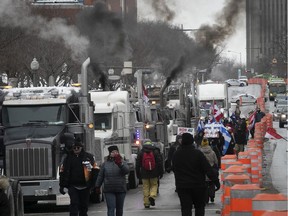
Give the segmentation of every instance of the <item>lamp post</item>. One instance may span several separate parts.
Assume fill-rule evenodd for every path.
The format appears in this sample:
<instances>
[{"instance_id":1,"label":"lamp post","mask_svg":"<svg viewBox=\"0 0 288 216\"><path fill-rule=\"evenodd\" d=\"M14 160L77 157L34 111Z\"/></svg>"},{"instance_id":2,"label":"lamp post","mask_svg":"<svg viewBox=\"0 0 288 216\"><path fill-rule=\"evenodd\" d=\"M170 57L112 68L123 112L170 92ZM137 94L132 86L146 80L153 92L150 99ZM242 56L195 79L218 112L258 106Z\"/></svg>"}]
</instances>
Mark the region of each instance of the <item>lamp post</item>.
<instances>
[{"instance_id":1,"label":"lamp post","mask_svg":"<svg viewBox=\"0 0 288 216\"><path fill-rule=\"evenodd\" d=\"M33 76L32 80L33 78L33 87L36 87L37 86L36 73L39 68L39 63L36 58L33 58L33 59L30 65L32 72Z\"/></svg>"},{"instance_id":2,"label":"lamp post","mask_svg":"<svg viewBox=\"0 0 288 216\"><path fill-rule=\"evenodd\" d=\"M240 58L240 68L238 70L238 78L240 78L241 74L242 58L242 53L241 52L237 52L229 50L227 51L229 52L239 54Z\"/></svg>"}]
</instances>

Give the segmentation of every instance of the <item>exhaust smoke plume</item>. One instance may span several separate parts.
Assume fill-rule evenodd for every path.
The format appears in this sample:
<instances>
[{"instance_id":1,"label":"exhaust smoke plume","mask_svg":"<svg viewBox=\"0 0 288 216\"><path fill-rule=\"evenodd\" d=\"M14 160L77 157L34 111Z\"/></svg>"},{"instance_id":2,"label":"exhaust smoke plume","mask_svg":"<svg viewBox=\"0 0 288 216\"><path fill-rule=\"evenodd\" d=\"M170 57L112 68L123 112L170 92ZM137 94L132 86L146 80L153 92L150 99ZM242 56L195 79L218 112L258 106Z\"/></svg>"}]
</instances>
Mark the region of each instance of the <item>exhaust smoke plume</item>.
<instances>
[{"instance_id":1,"label":"exhaust smoke plume","mask_svg":"<svg viewBox=\"0 0 288 216\"><path fill-rule=\"evenodd\" d=\"M148 0L152 7L155 13L155 16L159 19L165 21L172 21L174 19L175 15L174 11L171 10L167 4L165 0Z\"/></svg>"},{"instance_id":2,"label":"exhaust smoke plume","mask_svg":"<svg viewBox=\"0 0 288 216\"><path fill-rule=\"evenodd\" d=\"M185 69L185 60L184 56L180 56L182 57L180 58L178 63L177 64L172 70L170 74L167 78L165 84L166 87L168 87L172 81L174 79Z\"/></svg>"},{"instance_id":3,"label":"exhaust smoke plume","mask_svg":"<svg viewBox=\"0 0 288 216\"><path fill-rule=\"evenodd\" d=\"M226 39L234 33L235 33L237 26L237 24L240 14L244 11L245 7L245 1L243 0L226 0L226 4L223 9L216 18L216 24L212 25L202 25L195 35L196 35L196 41L199 42L204 45L209 47L213 47L213 45L218 45L220 44Z\"/></svg>"},{"instance_id":4,"label":"exhaust smoke plume","mask_svg":"<svg viewBox=\"0 0 288 216\"><path fill-rule=\"evenodd\" d=\"M126 51L126 35L123 29L124 29L121 17L116 16L116 14L109 11L107 7L104 3L99 2L92 8L86 10L80 13L77 21L77 25L81 33L89 38L90 44L88 51L91 61L94 66L90 68L93 70L95 76L99 77L99 81L100 81L103 88L107 85L107 80L106 73L101 68L100 64L104 65L113 63L117 65L113 60L118 59L118 61L122 63L126 59L129 54Z\"/></svg>"},{"instance_id":5,"label":"exhaust smoke plume","mask_svg":"<svg viewBox=\"0 0 288 216\"><path fill-rule=\"evenodd\" d=\"M65 47L71 50L73 59L82 62L83 60L83 56L88 56L86 52L89 45L88 39L80 34L76 27L67 25L64 19L56 18L48 21L48 20L40 16L32 15L28 5L25 4L25 1L21 0L0 0L0 18L1 20L0 25L4 27L18 27L24 30L26 33L38 35L39 37L49 41L59 41L64 43Z\"/></svg>"}]
</instances>

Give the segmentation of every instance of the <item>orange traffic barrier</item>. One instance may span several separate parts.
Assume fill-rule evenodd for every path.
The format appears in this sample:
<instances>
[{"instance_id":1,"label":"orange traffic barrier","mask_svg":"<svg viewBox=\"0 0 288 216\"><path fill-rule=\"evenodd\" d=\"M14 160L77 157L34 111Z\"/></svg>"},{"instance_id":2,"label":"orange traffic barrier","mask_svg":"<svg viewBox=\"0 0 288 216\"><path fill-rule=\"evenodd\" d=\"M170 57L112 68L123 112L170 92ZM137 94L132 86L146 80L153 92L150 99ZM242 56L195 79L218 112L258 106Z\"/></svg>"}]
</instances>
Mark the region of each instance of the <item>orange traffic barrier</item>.
<instances>
[{"instance_id":1,"label":"orange traffic barrier","mask_svg":"<svg viewBox=\"0 0 288 216\"><path fill-rule=\"evenodd\" d=\"M237 156L235 155L226 155L222 157L221 158L221 170L225 170L226 168L225 169L225 164L228 162L237 161Z\"/></svg>"},{"instance_id":2,"label":"orange traffic barrier","mask_svg":"<svg viewBox=\"0 0 288 216\"><path fill-rule=\"evenodd\" d=\"M246 168L246 171L244 166L237 166L233 165L226 169L222 172L223 174L224 180L228 175L235 174L233 175L238 175L247 174L248 173Z\"/></svg>"},{"instance_id":3,"label":"orange traffic barrier","mask_svg":"<svg viewBox=\"0 0 288 216\"><path fill-rule=\"evenodd\" d=\"M288 211L265 211L263 215L261 216L287 216L288 215Z\"/></svg>"},{"instance_id":4,"label":"orange traffic barrier","mask_svg":"<svg viewBox=\"0 0 288 216\"><path fill-rule=\"evenodd\" d=\"M231 187L230 197L230 215L233 216L237 216L248 215L248 213L252 214L252 198L256 196L255 195L259 194L261 190L260 189L257 185L253 184L243 184L245 185L239 184L237 184Z\"/></svg>"},{"instance_id":5,"label":"orange traffic barrier","mask_svg":"<svg viewBox=\"0 0 288 216\"><path fill-rule=\"evenodd\" d=\"M261 194L257 194L252 200L253 214L251 215L255 216L259 216L263 215L265 211L269 210L276 211L287 211L287 201L288 201L287 197L282 194L271 194L263 193Z\"/></svg>"},{"instance_id":6,"label":"orange traffic barrier","mask_svg":"<svg viewBox=\"0 0 288 216\"><path fill-rule=\"evenodd\" d=\"M230 215L230 190L233 185L238 184L250 184L251 182L250 178L249 176L244 174L242 175L237 175L231 174L226 177L223 182L223 194L221 198L223 204L222 207L222 215Z\"/></svg>"},{"instance_id":7,"label":"orange traffic barrier","mask_svg":"<svg viewBox=\"0 0 288 216\"><path fill-rule=\"evenodd\" d=\"M231 166L236 165L241 166L243 163L242 162L238 160L239 161L229 161L224 164L223 163L224 170L230 167Z\"/></svg>"},{"instance_id":8,"label":"orange traffic barrier","mask_svg":"<svg viewBox=\"0 0 288 216\"><path fill-rule=\"evenodd\" d=\"M251 159L249 155L249 152L245 151L243 152L239 152L238 155L238 161L240 161L247 169L249 176L251 176Z\"/></svg>"}]
</instances>

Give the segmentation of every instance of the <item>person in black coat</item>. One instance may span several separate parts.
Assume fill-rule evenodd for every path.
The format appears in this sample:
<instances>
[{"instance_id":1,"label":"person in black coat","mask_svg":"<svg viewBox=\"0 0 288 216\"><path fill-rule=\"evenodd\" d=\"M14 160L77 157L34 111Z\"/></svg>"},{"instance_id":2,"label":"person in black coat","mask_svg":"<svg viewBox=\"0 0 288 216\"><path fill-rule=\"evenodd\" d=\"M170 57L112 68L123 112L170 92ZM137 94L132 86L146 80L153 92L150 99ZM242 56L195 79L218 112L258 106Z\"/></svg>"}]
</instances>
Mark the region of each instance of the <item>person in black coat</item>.
<instances>
[{"instance_id":1,"label":"person in black coat","mask_svg":"<svg viewBox=\"0 0 288 216\"><path fill-rule=\"evenodd\" d=\"M188 133L184 133L182 136L182 144L180 148L176 151L172 160L174 175L175 173L176 187L180 201L181 207L182 216L192 216L192 204L194 205L195 211L195 216L205 216L205 195L207 189L205 179L206 174L210 180L215 184L216 190L220 190L220 183L218 177L202 152L194 147L193 144L194 140L192 135Z\"/></svg>"},{"instance_id":2,"label":"person in black coat","mask_svg":"<svg viewBox=\"0 0 288 216\"><path fill-rule=\"evenodd\" d=\"M10 214L10 207L8 198L5 192L5 191L9 186L9 182L8 178L4 176L0 176L0 216L9 216Z\"/></svg>"},{"instance_id":3,"label":"person in black coat","mask_svg":"<svg viewBox=\"0 0 288 216\"><path fill-rule=\"evenodd\" d=\"M168 152L168 156L166 161L165 164L165 168L166 172L170 173L172 169L172 159L174 154L178 148L181 144L182 138L182 134L181 136L180 134L176 136L176 139L174 144L172 144Z\"/></svg>"},{"instance_id":4,"label":"person in black coat","mask_svg":"<svg viewBox=\"0 0 288 216\"><path fill-rule=\"evenodd\" d=\"M99 170L99 168L96 163L92 154L84 151L83 146L81 140L75 140L72 146L72 150L68 153L62 161L59 172L60 180L59 178L60 193L64 195L65 193L64 188L68 188L68 193L70 197L70 207L69 205L70 212L70 216L78 216L78 214L82 216L87 216L88 208L90 193L91 188L95 187L95 184Z\"/></svg>"}]
</instances>

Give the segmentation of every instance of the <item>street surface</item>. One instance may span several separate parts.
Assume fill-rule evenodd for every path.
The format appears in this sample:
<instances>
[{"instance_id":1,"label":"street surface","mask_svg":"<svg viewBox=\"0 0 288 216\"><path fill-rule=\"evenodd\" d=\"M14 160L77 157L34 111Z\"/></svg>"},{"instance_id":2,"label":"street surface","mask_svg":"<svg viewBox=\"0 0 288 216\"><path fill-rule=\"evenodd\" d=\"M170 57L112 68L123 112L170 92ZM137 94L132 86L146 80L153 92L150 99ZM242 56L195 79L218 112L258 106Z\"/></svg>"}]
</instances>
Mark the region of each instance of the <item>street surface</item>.
<instances>
[{"instance_id":1,"label":"street surface","mask_svg":"<svg viewBox=\"0 0 288 216\"><path fill-rule=\"evenodd\" d=\"M174 177L174 173L165 173L163 178L161 179L160 188L160 193L156 200L156 206L146 210L143 205L142 184L136 189L129 190L125 199L124 212L124 216L146 216L150 215L157 216L170 216L181 215L179 199L175 192ZM268 148L268 154L264 157L268 157L264 160L268 163L267 169L268 174L266 177L268 182L279 192L287 195L287 156L288 143L284 139L280 140L270 140L266 142L265 148ZM25 207L25 215L36 216L40 215L43 216L61 216L68 215L68 207L60 207L53 204L39 204L34 206L30 206L29 208ZM260 92L260 85L250 85L246 87L229 87L229 98L240 93L246 92L258 96L257 92ZM209 216L216 215L220 215L221 208L220 191L217 191L214 204L209 203L206 207L205 215ZM89 215L105 216L107 215L106 204L107 203L103 202L99 204L91 204L89 210ZM243 106L239 107L243 115L248 115L248 112L255 109L255 104ZM278 127L278 122L274 122L274 126L280 135L287 138L287 127L280 129ZM267 102L266 105L267 110L273 111L273 102ZM235 109L235 104L232 104L231 110Z\"/></svg>"}]
</instances>

